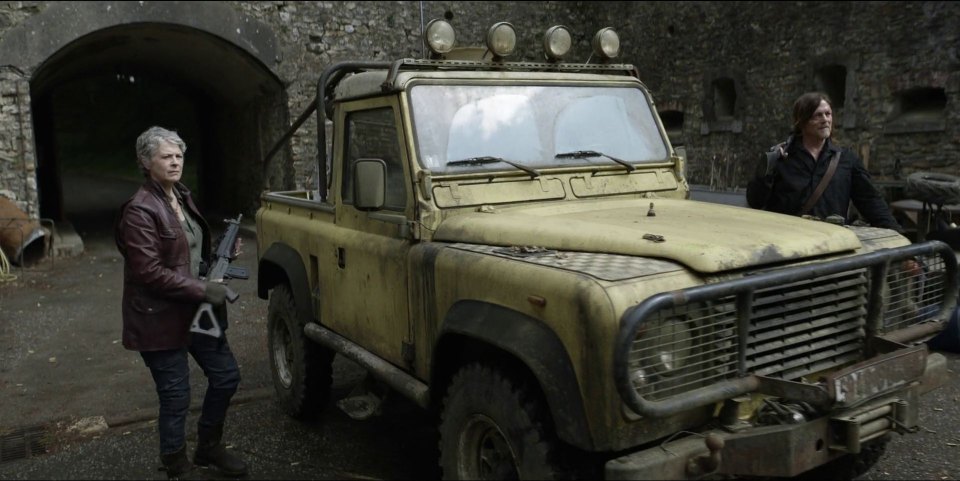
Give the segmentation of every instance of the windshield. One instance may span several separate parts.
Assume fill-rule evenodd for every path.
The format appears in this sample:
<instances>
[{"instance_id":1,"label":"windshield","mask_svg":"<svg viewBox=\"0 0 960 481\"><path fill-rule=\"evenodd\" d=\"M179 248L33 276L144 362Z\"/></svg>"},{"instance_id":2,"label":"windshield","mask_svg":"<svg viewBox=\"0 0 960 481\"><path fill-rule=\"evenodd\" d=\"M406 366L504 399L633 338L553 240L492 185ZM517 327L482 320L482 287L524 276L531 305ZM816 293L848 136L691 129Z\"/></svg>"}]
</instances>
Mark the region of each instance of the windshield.
<instances>
[{"instance_id":1,"label":"windshield","mask_svg":"<svg viewBox=\"0 0 960 481\"><path fill-rule=\"evenodd\" d=\"M536 168L590 165L616 165L621 160L631 164L667 161L667 148L642 90L633 87L551 86L416 85L409 91L421 164L435 173L460 173L473 171L516 170L510 163ZM501 162L462 162L478 158L498 158Z\"/></svg>"}]
</instances>

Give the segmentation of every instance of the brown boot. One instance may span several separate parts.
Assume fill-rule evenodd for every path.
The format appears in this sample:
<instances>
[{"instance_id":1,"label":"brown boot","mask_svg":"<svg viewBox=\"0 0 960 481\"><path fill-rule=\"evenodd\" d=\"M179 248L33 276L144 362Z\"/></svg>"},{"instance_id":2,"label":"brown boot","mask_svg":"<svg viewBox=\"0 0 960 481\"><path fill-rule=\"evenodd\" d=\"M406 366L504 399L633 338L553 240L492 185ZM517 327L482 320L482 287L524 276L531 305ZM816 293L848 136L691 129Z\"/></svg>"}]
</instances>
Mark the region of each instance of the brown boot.
<instances>
[{"instance_id":1,"label":"brown boot","mask_svg":"<svg viewBox=\"0 0 960 481\"><path fill-rule=\"evenodd\" d=\"M166 454L161 453L161 461L163 465L162 469L166 471L168 478L176 478L190 471L193 466L189 460L186 453L186 446L184 445L178 450L172 453Z\"/></svg>"},{"instance_id":2,"label":"brown boot","mask_svg":"<svg viewBox=\"0 0 960 481\"><path fill-rule=\"evenodd\" d=\"M248 471L247 465L243 460L229 452L221 441L223 430L223 424L211 427L198 426L198 443L194 458L194 463L199 466L207 466L212 465L225 475L238 477L246 475Z\"/></svg>"}]
</instances>

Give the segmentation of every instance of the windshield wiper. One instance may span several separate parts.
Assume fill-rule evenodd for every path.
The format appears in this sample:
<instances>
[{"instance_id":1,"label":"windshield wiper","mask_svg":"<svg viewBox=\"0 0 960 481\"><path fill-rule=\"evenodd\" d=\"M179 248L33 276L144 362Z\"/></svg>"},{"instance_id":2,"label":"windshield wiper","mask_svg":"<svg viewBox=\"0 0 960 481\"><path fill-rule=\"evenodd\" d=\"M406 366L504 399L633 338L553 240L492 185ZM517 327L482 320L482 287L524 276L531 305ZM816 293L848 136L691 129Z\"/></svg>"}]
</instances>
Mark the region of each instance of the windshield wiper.
<instances>
[{"instance_id":1,"label":"windshield wiper","mask_svg":"<svg viewBox=\"0 0 960 481\"><path fill-rule=\"evenodd\" d=\"M599 157L605 157L624 166L630 171L636 170L636 167L632 164L623 160L613 157L603 153L591 150L586 150L582 151L576 151L556 154L555 158L576 158Z\"/></svg>"},{"instance_id":2,"label":"windshield wiper","mask_svg":"<svg viewBox=\"0 0 960 481\"><path fill-rule=\"evenodd\" d=\"M527 172L534 177L539 177L541 174L537 170L519 163L501 158L502 157L484 156L474 157L461 160L447 162L447 166L468 165L478 165L496 163L505 163L519 169Z\"/></svg>"}]
</instances>

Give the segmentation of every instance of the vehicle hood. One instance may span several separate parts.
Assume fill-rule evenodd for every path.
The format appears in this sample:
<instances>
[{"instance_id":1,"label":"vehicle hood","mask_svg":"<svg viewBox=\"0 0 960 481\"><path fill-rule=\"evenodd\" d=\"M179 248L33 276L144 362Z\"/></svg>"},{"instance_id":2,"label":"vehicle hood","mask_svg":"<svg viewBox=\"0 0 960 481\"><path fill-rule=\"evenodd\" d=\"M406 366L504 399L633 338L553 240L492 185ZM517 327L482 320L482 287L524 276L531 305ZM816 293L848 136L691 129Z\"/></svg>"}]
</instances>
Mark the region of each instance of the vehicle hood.
<instances>
[{"instance_id":1,"label":"vehicle hood","mask_svg":"<svg viewBox=\"0 0 960 481\"><path fill-rule=\"evenodd\" d=\"M681 263L698 272L710 273L850 251L862 247L857 235L849 229L824 222L745 208L688 200L659 199L629 200L594 200L556 203L548 205L494 208L485 207L476 212L453 216L445 220L432 238L439 241L508 246L534 246L557 250L594 252L662 258ZM662 237L662 241L644 239L646 234Z\"/></svg>"}]
</instances>

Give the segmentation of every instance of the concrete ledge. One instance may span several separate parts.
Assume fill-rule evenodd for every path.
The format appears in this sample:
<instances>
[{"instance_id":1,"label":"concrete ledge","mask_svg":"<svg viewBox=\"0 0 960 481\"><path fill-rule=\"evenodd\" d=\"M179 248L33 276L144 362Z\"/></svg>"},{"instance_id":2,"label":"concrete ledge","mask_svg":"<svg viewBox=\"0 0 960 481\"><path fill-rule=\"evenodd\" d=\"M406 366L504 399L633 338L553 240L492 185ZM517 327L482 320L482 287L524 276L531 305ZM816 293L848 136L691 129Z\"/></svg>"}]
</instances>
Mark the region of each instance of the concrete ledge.
<instances>
[{"instance_id":1,"label":"concrete ledge","mask_svg":"<svg viewBox=\"0 0 960 481\"><path fill-rule=\"evenodd\" d=\"M76 232L71 223L67 222L63 222L56 225L53 240L51 256L58 258L78 256L84 252L84 247L82 239Z\"/></svg>"}]
</instances>

